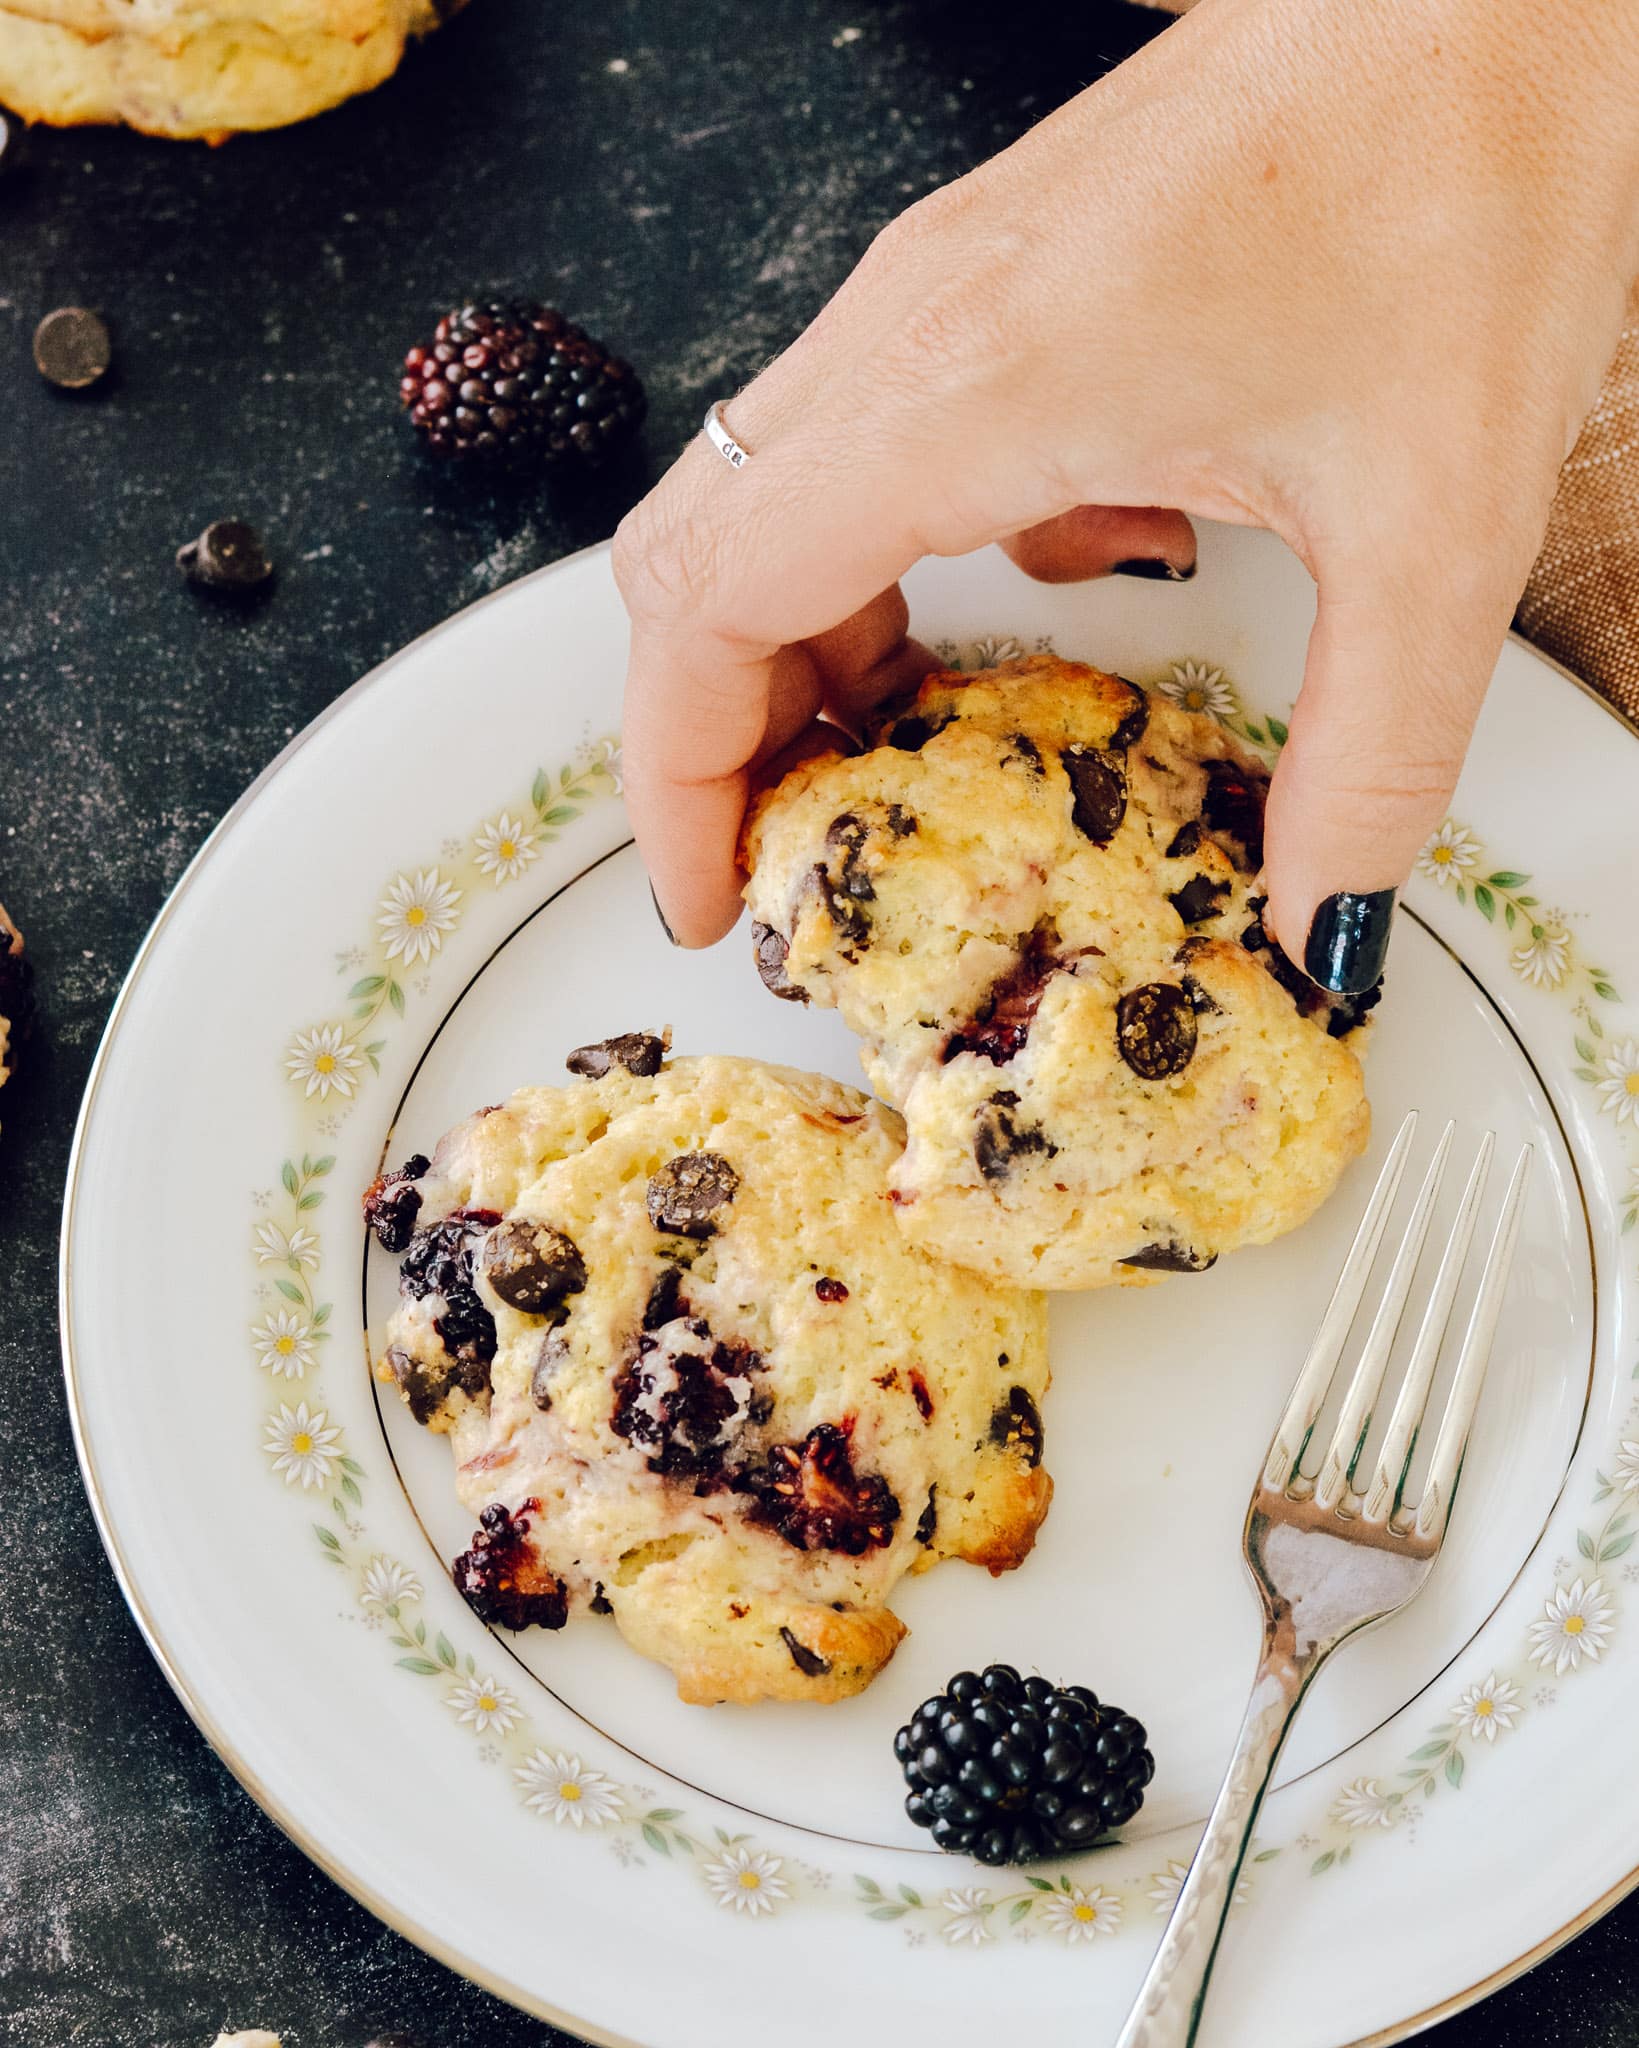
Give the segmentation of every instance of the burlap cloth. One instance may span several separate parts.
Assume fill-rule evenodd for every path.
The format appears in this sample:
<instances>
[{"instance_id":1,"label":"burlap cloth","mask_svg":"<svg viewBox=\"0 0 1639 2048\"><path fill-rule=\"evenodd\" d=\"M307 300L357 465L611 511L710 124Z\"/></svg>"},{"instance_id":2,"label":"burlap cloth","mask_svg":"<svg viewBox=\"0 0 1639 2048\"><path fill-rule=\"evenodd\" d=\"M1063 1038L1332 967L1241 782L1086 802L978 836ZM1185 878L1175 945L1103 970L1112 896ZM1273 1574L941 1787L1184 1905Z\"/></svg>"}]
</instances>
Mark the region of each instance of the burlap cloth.
<instances>
[{"instance_id":1,"label":"burlap cloth","mask_svg":"<svg viewBox=\"0 0 1639 2048\"><path fill-rule=\"evenodd\" d=\"M1629 718L1639 724L1639 291L1636 287L1620 341L1597 400L1563 469L1543 545L1515 615L1520 633L1598 691ZM1140 4L1171 13L1185 12L1194 0L1140 0Z\"/></svg>"},{"instance_id":2,"label":"burlap cloth","mask_svg":"<svg viewBox=\"0 0 1639 2048\"><path fill-rule=\"evenodd\" d=\"M1639 723L1639 294L1635 292L1616 353L1597 400L1562 471L1544 542L1515 617L1520 632L1595 688L1628 717Z\"/></svg>"}]
</instances>

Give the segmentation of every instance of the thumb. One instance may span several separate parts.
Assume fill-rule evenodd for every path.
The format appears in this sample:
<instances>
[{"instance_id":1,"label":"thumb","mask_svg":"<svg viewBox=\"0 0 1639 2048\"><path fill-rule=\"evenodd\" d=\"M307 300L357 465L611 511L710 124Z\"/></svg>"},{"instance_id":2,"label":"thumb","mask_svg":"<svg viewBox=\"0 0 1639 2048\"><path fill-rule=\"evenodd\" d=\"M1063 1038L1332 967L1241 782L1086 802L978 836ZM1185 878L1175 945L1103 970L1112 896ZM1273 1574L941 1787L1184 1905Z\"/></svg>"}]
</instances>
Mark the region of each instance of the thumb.
<instances>
[{"instance_id":1,"label":"thumb","mask_svg":"<svg viewBox=\"0 0 1639 2048\"><path fill-rule=\"evenodd\" d=\"M1280 945L1313 980L1337 994L1365 991L1382 975L1397 894L1423 844L1445 815L1513 607L1492 578L1465 593L1416 573L1405 578L1375 576L1358 590L1322 575L1319 608L1309 644L1302 688L1268 798L1264 852L1269 922Z\"/></svg>"}]
</instances>

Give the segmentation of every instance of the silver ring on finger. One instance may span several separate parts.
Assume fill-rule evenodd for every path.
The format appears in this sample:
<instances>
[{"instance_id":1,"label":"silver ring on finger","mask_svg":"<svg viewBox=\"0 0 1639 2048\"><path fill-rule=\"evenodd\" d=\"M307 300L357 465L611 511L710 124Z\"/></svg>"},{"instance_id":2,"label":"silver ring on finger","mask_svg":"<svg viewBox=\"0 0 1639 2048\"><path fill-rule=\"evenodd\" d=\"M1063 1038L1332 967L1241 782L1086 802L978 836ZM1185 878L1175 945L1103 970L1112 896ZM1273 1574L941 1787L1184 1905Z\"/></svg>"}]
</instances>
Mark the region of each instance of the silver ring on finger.
<instances>
[{"instance_id":1,"label":"silver ring on finger","mask_svg":"<svg viewBox=\"0 0 1639 2048\"><path fill-rule=\"evenodd\" d=\"M703 423L703 431L713 447L735 469L743 468L751 459L751 453L739 443L729 431L724 420L722 401L717 401L708 408Z\"/></svg>"}]
</instances>

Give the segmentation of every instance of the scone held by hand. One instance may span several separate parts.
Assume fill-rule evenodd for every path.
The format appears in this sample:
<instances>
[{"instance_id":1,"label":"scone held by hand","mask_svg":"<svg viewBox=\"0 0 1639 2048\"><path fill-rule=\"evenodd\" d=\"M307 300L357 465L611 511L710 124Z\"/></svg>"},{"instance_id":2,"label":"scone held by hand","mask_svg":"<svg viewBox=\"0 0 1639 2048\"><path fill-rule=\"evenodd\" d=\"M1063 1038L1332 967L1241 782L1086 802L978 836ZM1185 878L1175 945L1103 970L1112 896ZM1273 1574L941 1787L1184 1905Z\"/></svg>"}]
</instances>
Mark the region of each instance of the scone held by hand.
<instances>
[{"instance_id":1,"label":"scone held by hand","mask_svg":"<svg viewBox=\"0 0 1639 2048\"><path fill-rule=\"evenodd\" d=\"M883 723L870 752L807 760L753 806L743 844L758 970L774 994L834 1006L859 1037L872 1086L904 1112L908 1144L893 1177L899 1224L928 1252L1013 1284L1076 1289L1206 1269L1224 1250L1272 1239L1307 1218L1367 1141L1368 1109L1352 1036L1376 997L1325 998L1266 939L1257 893L1267 771L1219 725L1084 664L1039 655L975 675L937 674Z\"/></svg>"}]
</instances>

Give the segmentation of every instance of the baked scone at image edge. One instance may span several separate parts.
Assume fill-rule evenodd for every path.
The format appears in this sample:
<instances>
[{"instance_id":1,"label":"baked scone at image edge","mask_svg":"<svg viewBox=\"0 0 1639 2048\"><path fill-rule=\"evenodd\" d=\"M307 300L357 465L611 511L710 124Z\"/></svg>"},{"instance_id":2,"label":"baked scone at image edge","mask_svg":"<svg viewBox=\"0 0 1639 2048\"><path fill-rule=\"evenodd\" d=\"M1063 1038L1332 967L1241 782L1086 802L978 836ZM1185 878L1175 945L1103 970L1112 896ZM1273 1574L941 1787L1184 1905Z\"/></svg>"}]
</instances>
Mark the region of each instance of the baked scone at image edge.
<instances>
[{"instance_id":1,"label":"baked scone at image edge","mask_svg":"<svg viewBox=\"0 0 1639 2048\"><path fill-rule=\"evenodd\" d=\"M1219 724L1088 665L1041 654L978 673L937 673L872 728L868 752L807 759L752 805L742 844L757 970L773 995L834 1007L858 1037L871 1086L905 1115L907 1146L893 1173L896 1221L913 1244L999 1281L1056 1289L1139 1283L1207 1269L1224 1251L1273 1239L1312 1215L1368 1140L1369 1115L1357 1043L1376 994L1333 999L1314 987L1266 936L1258 887L1268 769Z\"/></svg>"},{"instance_id":2,"label":"baked scone at image edge","mask_svg":"<svg viewBox=\"0 0 1639 2048\"><path fill-rule=\"evenodd\" d=\"M671 1668L685 1702L838 1701L865 1688L905 1633L887 1603L901 1577L954 1557L1004 1572L1025 1558L1050 1501L1039 1404L1048 1382L1044 1298L934 1264L895 1228L886 1181L904 1138L894 1112L833 1080L737 1058L666 1058L661 1038L636 1033L572 1054L573 1082L521 1090L382 1177L365 1196L366 1222L400 1263L399 1296L376 1367L427 1428L449 1435L459 1497L480 1523L453 1573L479 1616L503 1628L560 1627L573 1615L607 1613L633 1648Z\"/></svg>"},{"instance_id":3,"label":"baked scone at image edge","mask_svg":"<svg viewBox=\"0 0 1639 2048\"><path fill-rule=\"evenodd\" d=\"M156 136L222 141L235 132L280 127L310 117L381 83L395 72L409 39L426 35L459 10L466 0L135 0L0 0L0 103L30 121L59 126L120 123Z\"/></svg>"}]
</instances>

